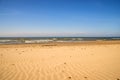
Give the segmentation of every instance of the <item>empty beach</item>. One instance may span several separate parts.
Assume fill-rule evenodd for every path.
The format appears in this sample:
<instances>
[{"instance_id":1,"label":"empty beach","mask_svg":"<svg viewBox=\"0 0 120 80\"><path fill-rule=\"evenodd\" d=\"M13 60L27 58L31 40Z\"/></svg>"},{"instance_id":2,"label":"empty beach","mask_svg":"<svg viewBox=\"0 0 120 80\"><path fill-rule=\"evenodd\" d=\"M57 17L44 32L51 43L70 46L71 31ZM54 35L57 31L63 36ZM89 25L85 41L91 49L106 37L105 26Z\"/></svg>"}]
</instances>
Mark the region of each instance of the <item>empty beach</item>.
<instances>
[{"instance_id":1,"label":"empty beach","mask_svg":"<svg viewBox=\"0 0 120 80\"><path fill-rule=\"evenodd\" d=\"M58 43L53 43L35 44L1 44L0 47L0 80L120 80L120 41L91 41L87 42L78 42Z\"/></svg>"}]
</instances>

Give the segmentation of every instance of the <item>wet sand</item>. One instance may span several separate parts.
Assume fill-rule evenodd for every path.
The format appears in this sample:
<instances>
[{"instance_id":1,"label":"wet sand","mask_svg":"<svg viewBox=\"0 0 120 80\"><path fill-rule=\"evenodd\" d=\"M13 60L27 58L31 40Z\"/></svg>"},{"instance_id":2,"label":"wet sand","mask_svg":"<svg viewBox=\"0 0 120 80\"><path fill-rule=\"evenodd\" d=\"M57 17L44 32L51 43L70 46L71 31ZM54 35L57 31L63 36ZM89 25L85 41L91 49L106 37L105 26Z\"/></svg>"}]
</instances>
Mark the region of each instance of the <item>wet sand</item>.
<instances>
[{"instance_id":1,"label":"wet sand","mask_svg":"<svg viewBox=\"0 0 120 80\"><path fill-rule=\"evenodd\" d=\"M92 41L90 42L78 42L70 43L72 42L66 43L53 43L35 44L14 44L4 45L0 45L0 80L120 80L120 41Z\"/></svg>"}]
</instances>

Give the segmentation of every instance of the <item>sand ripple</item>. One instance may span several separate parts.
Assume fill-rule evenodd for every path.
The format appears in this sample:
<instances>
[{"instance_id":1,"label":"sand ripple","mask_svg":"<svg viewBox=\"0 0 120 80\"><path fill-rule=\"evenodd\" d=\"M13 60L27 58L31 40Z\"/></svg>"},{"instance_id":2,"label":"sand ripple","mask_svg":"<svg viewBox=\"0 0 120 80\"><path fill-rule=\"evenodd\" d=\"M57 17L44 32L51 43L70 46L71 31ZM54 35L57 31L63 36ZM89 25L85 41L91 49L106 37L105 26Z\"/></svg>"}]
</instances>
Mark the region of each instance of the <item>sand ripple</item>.
<instances>
[{"instance_id":1,"label":"sand ripple","mask_svg":"<svg viewBox=\"0 0 120 80\"><path fill-rule=\"evenodd\" d=\"M104 45L98 46L100 45L83 46L85 45L79 46L68 46L56 47L58 46L46 47L48 46L40 47L36 46L32 47L23 47L13 48L15 47L9 48L0 48L0 55L1 53L0 60L0 80L120 80L120 63L119 65L120 57L120 45L118 44L115 44L111 45Z\"/></svg>"}]
</instances>

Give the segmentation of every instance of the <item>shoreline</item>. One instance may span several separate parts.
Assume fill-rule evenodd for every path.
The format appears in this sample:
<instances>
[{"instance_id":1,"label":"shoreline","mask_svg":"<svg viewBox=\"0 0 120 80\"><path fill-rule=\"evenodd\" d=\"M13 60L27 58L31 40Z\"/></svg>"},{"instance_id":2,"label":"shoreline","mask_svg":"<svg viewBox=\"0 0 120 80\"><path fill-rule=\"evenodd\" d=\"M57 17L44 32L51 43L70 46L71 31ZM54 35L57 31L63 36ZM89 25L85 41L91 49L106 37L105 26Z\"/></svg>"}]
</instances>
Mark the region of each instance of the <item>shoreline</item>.
<instances>
[{"instance_id":1,"label":"shoreline","mask_svg":"<svg viewBox=\"0 0 120 80\"><path fill-rule=\"evenodd\" d=\"M114 41L115 40L112 40L108 41L88 41L74 42L52 42L38 43L27 43L13 44L0 44L0 47L5 46L17 46L15 47L19 46L23 47L21 46L26 46L26 47L31 45L35 46L39 45L37 46L76 46L89 45L105 45L116 44L120 44L120 40Z\"/></svg>"},{"instance_id":2,"label":"shoreline","mask_svg":"<svg viewBox=\"0 0 120 80\"><path fill-rule=\"evenodd\" d=\"M120 37L45 37L47 38L43 37L22 37L14 38L16 37L11 37L1 38L0 36L0 44L36 44L51 43L72 43L70 42L75 43L79 42L77 43L82 42L88 42L103 41L120 41Z\"/></svg>"}]
</instances>

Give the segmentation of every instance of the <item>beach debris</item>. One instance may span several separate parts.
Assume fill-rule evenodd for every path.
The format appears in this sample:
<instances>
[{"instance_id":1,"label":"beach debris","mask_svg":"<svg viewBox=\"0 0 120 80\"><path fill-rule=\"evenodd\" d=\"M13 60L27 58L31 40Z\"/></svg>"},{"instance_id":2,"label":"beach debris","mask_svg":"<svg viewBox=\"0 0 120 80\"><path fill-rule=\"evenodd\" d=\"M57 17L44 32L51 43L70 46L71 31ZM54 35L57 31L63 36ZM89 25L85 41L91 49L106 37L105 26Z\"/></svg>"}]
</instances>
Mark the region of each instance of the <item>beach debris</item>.
<instances>
[{"instance_id":1,"label":"beach debris","mask_svg":"<svg viewBox=\"0 0 120 80\"><path fill-rule=\"evenodd\" d=\"M69 79L73 78L69 76L68 79Z\"/></svg>"},{"instance_id":2,"label":"beach debris","mask_svg":"<svg viewBox=\"0 0 120 80\"><path fill-rule=\"evenodd\" d=\"M118 77L117 80L120 80Z\"/></svg>"},{"instance_id":3,"label":"beach debris","mask_svg":"<svg viewBox=\"0 0 120 80\"><path fill-rule=\"evenodd\" d=\"M84 78L87 79L86 75Z\"/></svg>"},{"instance_id":4,"label":"beach debris","mask_svg":"<svg viewBox=\"0 0 120 80\"><path fill-rule=\"evenodd\" d=\"M14 66L16 64L10 64Z\"/></svg>"},{"instance_id":5,"label":"beach debris","mask_svg":"<svg viewBox=\"0 0 120 80\"><path fill-rule=\"evenodd\" d=\"M63 63L66 64L66 62Z\"/></svg>"},{"instance_id":6,"label":"beach debris","mask_svg":"<svg viewBox=\"0 0 120 80\"><path fill-rule=\"evenodd\" d=\"M54 44L45 44L47 45L42 45L43 47L46 46L58 46Z\"/></svg>"}]
</instances>

